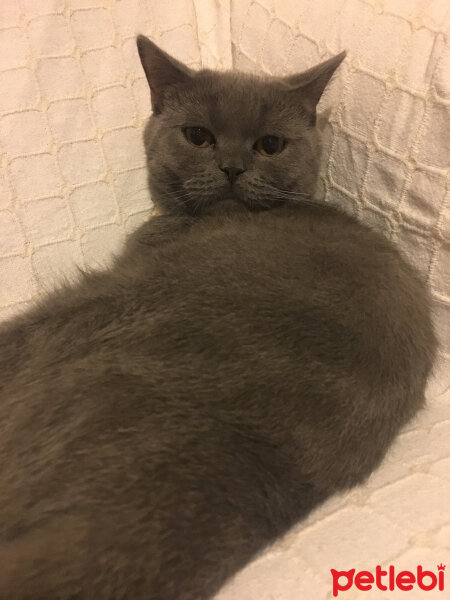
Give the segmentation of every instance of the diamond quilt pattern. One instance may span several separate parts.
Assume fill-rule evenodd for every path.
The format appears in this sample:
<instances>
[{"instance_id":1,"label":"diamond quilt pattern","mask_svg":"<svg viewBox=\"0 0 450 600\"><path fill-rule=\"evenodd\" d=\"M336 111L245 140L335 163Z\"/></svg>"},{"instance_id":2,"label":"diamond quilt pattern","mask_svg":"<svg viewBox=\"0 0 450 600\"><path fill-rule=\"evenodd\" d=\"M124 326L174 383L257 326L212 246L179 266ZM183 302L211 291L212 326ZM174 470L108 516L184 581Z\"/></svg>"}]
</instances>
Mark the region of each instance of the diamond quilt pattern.
<instances>
[{"instance_id":1,"label":"diamond quilt pattern","mask_svg":"<svg viewBox=\"0 0 450 600\"><path fill-rule=\"evenodd\" d=\"M361 488L332 499L240 573L218 595L217 600L332 599L330 569L374 569L376 564L414 570L418 563L434 571L438 563L450 564L450 99L450 6L447 0L166 0L1 0L0 5L0 319L26 308L32 300L62 277L75 277L76 266L102 266L119 250L125 235L153 213L147 188L142 132L150 107L147 87L135 50L135 33L143 32L192 67L232 68L277 74L300 71L346 48L348 55L320 104L324 146L321 174L317 192L326 203L337 204L393 239L422 273L432 289L434 314L441 343L439 364L428 391L428 406L400 437L381 468ZM353 588L342 595L349 600L360 598L443 598L439 591L359 591Z\"/></svg>"}]
</instances>

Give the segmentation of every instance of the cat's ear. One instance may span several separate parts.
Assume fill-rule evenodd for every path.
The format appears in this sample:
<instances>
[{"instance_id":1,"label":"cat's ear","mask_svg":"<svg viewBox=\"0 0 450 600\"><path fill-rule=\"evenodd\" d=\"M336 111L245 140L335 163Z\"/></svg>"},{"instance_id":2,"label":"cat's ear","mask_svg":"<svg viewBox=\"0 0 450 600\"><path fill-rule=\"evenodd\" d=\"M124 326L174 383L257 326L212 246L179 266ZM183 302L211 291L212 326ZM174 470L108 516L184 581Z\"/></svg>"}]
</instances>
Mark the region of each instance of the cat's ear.
<instances>
[{"instance_id":1,"label":"cat's ear","mask_svg":"<svg viewBox=\"0 0 450 600\"><path fill-rule=\"evenodd\" d=\"M182 83L186 83L192 77L192 71L180 62L172 57L162 50L155 44L143 35L137 36L137 46L140 59L150 88L152 108L154 114L159 114L163 107L165 91L171 86Z\"/></svg>"},{"instance_id":2,"label":"cat's ear","mask_svg":"<svg viewBox=\"0 0 450 600\"><path fill-rule=\"evenodd\" d=\"M284 82L289 86L291 94L298 94L301 103L311 119L311 123L315 125L316 115L316 107L325 89L333 74L345 57L347 53L344 51L339 54L315 66L304 72L297 74L288 76L284 78Z\"/></svg>"}]
</instances>

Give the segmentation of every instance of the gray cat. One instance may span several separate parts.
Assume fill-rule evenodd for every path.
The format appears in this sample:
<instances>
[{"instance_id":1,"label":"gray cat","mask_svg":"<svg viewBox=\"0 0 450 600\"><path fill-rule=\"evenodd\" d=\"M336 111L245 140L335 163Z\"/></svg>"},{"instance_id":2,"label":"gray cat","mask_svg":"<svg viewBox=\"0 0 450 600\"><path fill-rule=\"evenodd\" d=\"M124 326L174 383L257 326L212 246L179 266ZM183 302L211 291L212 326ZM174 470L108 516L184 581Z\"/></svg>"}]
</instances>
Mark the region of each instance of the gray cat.
<instances>
[{"instance_id":1,"label":"gray cat","mask_svg":"<svg viewBox=\"0 0 450 600\"><path fill-rule=\"evenodd\" d=\"M377 467L399 430L423 406L425 386L437 347L431 324L428 293L415 272L387 240L341 212L315 202L312 194L317 174L316 103L344 55L339 55L300 75L264 79L236 73L195 72L168 56L143 36L138 38L138 50L150 86L153 111L145 135L151 193L161 215L144 224L131 238L111 269L83 275L81 282L58 289L35 308L0 328L0 599L5 600L205 600L211 598L230 576L331 494L362 482Z\"/></svg>"}]
</instances>

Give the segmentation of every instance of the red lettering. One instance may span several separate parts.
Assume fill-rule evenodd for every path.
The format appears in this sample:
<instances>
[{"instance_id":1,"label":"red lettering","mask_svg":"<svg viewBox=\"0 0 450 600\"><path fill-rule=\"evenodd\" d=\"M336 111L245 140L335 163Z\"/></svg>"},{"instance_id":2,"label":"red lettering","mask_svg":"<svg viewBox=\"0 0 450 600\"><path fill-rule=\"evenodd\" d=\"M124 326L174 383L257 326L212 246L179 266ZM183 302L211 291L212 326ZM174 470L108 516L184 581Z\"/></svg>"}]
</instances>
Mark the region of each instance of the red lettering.
<instances>
[{"instance_id":1,"label":"red lettering","mask_svg":"<svg viewBox=\"0 0 450 600\"><path fill-rule=\"evenodd\" d=\"M375 574L376 580L376 586L381 590L386 592L387 588L381 581L382 577L387 575L387 571L382 570L380 565L377 565L376 568L376 576Z\"/></svg>"},{"instance_id":2,"label":"red lettering","mask_svg":"<svg viewBox=\"0 0 450 600\"><path fill-rule=\"evenodd\" d=\"M347 571L338 571L334 569L330 569L333 581L333 596L337 597L339 592L349 590L354 584L357 589L363 591L370 591L373 587L373 583L381 591L393 590L409 591L413 589L415 582L422 591L430 591L438 587L439 591L443 591L445 586L445 565L440 564L437 569L437 573L423 569L422 565L418 565L416 574L410 571L405 570L396 574L394 565L389 565L388 570L383 570L379 564L375 568L375 575L368 571L360 571L355 574L355 569L351 569ZM340 581L341 578L345 578L345 581ZM383 580L387 575L387 580Z\"/></svg>"},{"instance_id":3,"label":"red lettering","mask_svg":"<svg viewBox=\"0 0 450 600\"><path fill-rule=\"evenodd\" d=\"M434 589L437 583L437 578L435 574L430 571L424 571L420 564L417 568L417 583L420 589L427 591ZM432 583L426 584L422 581L424 577L430 577Z\"/></svg>"},{"instance_id":4,"label":"red lettering","mask_svg":"<svg viewBox=\"0 0 450 600\"><path fill-rule=\"evenodd\" d=\"M442 569L440 569L438 574L439 586L439 591L443 591L444 589L444 570Z\"/></svg>"},{"instance_id":5,"label":"red lettering","mask_svg":"<svg viewBox=\"0 0 450 600\"><path fill-rule=\"evenodd\" d=\"M364 591L373 589L371 584L375 583L374 582L374 576L368 571L362 571L356 574L355 581L355 586L360 590Z\"/></svg>"},{"instance_id":6,"label":"red lettering","mask_svg":"<svg viewBox=\"0 0 450 600\"><path fill-rule=\"evenodd\" d=\"M392 591L395 589L395 571L394 566L390 565L389 568L389 590Z\"/></svg>"},{"instance_id":7,"label":"red lettering","mask_svg":"<svg viewBox=\"0 0 450 600\"><path fill-rule=\"evenodd\" d=\"M349 589L353 584L353 580L355 569L351 569L348 571L338 571L334 569L329 569L332 575L333 581L333 596L337 597L339 591L345 591ZM343 586L339 581L339 577L347 577L347 581Z\"/></svg>"},{"instance_id":8,"label":"red lettering","mask_svg":"<svg viewBox=\"0 0 450 600\"><path fill-rule=\"evenodd\" d=\"M413 573L409 571L401 571L396 578L396 584L399 589L403 591L408 591L412 589L416 579Z\"/></svg>"}]
</instances>

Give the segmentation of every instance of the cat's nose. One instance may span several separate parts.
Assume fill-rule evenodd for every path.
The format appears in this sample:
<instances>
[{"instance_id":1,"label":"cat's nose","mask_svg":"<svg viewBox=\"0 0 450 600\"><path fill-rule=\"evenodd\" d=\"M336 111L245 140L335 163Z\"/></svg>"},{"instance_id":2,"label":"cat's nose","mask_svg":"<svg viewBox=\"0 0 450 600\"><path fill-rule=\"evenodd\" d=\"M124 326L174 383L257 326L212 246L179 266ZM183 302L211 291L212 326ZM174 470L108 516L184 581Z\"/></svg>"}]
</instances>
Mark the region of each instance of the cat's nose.
<instances>
[{"instance_id":1,"label":"cat's nose","mask_svg":"<svg viewBox=\"0 0 450 600\"><path fill-rule=\"evenodd\" d=\"M226 174L231 184L233 184L238 176L244 173L245 169L234 167L220 167L222 171Z\"/></svg>"}]
</instances>

